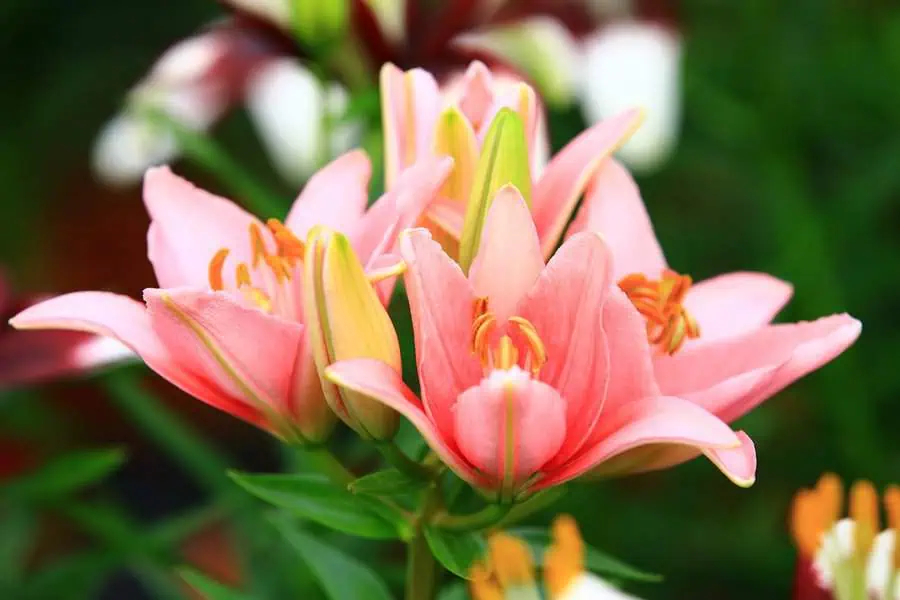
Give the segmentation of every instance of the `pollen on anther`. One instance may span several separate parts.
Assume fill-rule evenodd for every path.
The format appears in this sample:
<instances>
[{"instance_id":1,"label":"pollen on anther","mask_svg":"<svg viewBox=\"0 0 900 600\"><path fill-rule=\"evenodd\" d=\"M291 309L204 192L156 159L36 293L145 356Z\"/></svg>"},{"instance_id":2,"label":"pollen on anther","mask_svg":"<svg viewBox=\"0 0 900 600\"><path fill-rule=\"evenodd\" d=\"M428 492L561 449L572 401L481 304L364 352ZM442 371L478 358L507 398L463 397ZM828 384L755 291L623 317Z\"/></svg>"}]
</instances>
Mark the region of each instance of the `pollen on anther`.
<instances>
[{"instance_id":1,"label":"pollen on anther","mask_svg":"<svg viewBox=\"0 0 900 600\"><path fill-rule=\"evenodd\" d=\"M529 548L520 540L507 534L499 533L492 536L488 542L491 565L498 581L504 588L530 584L534 579L534 564Z\"/></svg>"},{"instance_id":2,"label":"pollen on anther","mask_svg":"<svg viewBox=\"0 0 900 600\"><path fill-rule=\"evenodd\" d=\"M891 484L884 493L884 503L888 526L894 533L895 544L893 555L893 565L895 570L900 570L900 538L900 508L900 487Z\"/></svg>"},{"instance_id":3,"label":"pollen on anther","mask_svg":"<svg viewBox=\"0 0 900 600\"><path fill-rule=\"evenodd\" d=\"M287 258L298 259L303 258L305 251L305 244L293 232L277 219L272 218L267 221L267 226L274 236L278 246L278 250L280 255Z\"/></svg>"},{"instance_id":4,"label":"pollen on anther","mask_svg":"<svg viewBox=\"0 0 900 600\"><path fill-rule=\"evenodd\" d=\"M560 597L577 577L584 571L584 545L574 519L568 516L561 516L556 519L552 526L553 543L546 551L544 557L544 583L550 598Z\"/></svg>"},{"instance_id":5,"label":"pollen on anther","mask_svg":"<svg viewBox=\"0 0 900 600\"><path fill-rule=\"evenodd\" d=\"M249 225L249 230L251 242L252 256L252 267L257 267L261 258L265 257L268 253L265 242L262 235L260 227L257 223L254 222Z\"/></svg>"},{"instance_id":6,"label":"pollen on anther","mask_svg":"<svg viewBox=\"0 0 900 600\"><path fill-rule=\"evenodd\" d=\"M220 291L224 289L223 271L224 263L229 253L228 248L222 248L215 253L208 266L208 276L210 288L215 291Z\"/></svg>"},{"instance_id":7,"label":"pollen on anther","mask_svg":"<svg viewBox=\"0 0 900 600\"><path fill-rule=\"evenodd\" d=\"M245 285L251 285L251 279L249 269L246 263L239 263L236 268L235 276L237 285L239 288Z\"/></svg>"},{"instance_id":8,"label":"pollen on anther","mask_svg":"<svg viewBox=\"0 0 900 600\"><path fill-rule=\"evenodd\" d=\"M862 560L866 557L871 549L875 535L879 528L878 495L872 483L868 481L862 480L854 483L850 492L849 515L855 523L855 547L857 557Z\"/></svg>"}]
</instances>

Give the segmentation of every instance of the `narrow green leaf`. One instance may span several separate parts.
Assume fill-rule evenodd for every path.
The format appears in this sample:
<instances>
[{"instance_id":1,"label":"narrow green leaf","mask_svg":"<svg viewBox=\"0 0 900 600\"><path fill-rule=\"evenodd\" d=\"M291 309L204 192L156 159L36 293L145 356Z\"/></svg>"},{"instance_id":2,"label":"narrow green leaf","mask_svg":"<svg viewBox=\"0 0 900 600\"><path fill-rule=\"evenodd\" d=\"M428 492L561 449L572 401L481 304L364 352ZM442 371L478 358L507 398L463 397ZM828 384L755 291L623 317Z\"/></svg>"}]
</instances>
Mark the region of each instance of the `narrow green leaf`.
<instances>
[{"instance_id":1,"label":"narrow green leaf","mask_svg":"<svg viewBox=\"0 0 900 600\"><path fill-rule=\"evenodd\" d=\"M475 533L455 533L433 528L425 528L425 535L428 545L436 559L449 571L462 578L467 578L473 563L484 555L485 545L482 535Z\"/></svg>"},{"instance_id":2,"label":"narrow green leaf","mask_svg":"<svg viewBox=\"0 0 900 600\"><path fill-rule=\"evenodd\" d=\"M181 577L193 588L208 600L249 600L251 596L225 586L220 583L193 569L189 568L181 568L178 572Z\"/></svg>"},{"instance_id":3,"label":"narrow green leaf","mask_svg":"<svg viewBox=\"0 0 900 600\"><path fill-rule=\"evenodd\" d=\"M54 460L23 476L5 485L0 487L0 496L22 502L38 502L71 494L100 481L119 468L126 459L124 452L118 449L82 451L71 453Z\"/></svg>"},{"instance_id":4,"label":"narrow green leaf","mask_svg":"<svg viewBox=\"0 0 900 600\"><path fill-rule=\"evenodd\" d=\"M413 479L397 469L389 468L359 478L349 484L348 489L355 494L365 494L377 496L397 496L416 492L426 486L428 482Z\"/></svg>"},{"instance_id":5,"label":"narrow green leaf","mask_svg":"<svg viewBox=\"0 0 900 600\"><path fill-rule=\"evenodd\" d=\"M287 518L281 515L271 518L274 525L307 565L325 593L330 600L392 600L392 596L383 581L368 567L333 547L323 543L299 528Z\"/></svg>"},{"instance_id":6,"label":"narrow green leaf","mask_svg":"<svg viewBox=\"0 0 900 600\"><path fill-rule=\"evenodd\" d=\"M54 562L31 575L19 592L22 598L30 600L42 600L47 599L62 600L90 598L96 597L96 593L110 573L115 569L120 561L113 552L101 551L92 551L68 556Z\"/></svg>"},{"instance_id":7,"label":"narrow green leaf","mask_svg":"<svg viewBox=\"0 0 900 600\"><path fill-rule=\"evenodd\" d=\"M388 510L375 499L361 495L355 495L317 475L253 475L233 472L229 474L235 482L251 494L273 505L333 529L356 536L378 539L397 539L405 526L402 515Z\"/></svg>"},{"instance_id":8,"label":"narrow green leaf","mask_svg":"<svg viewBox=\"0 0 900 600\"><path fill-rule=\"evenodd\" d=\"M531 177L525 128L521 118L513 109L505 108L499 111L492 122L484 141L472 183L471 192L467 205L461 236L459 254L459 264L466 273L477 254L481 239L483 227L494 196L499 189L508 184L514 185L522 195L526 202L531 206Z\"/></svg>"},{"instance_id":9,"label":"narrow green leaf","mask_svg":"<svg viewBox=\"0 0 900 600\"><path fill-rule=\"evenodd\" d=\"M638 569L592 547L587 546L585 561L587 569L602 575L625 580L651 582L657 582L662 580L662 576ZM545 549L550 546L551 542L549 534L545 529L532 527L523 527L508 530L508 533L522 539L532 547L533 553L537 562L541 563Z\"/></svg>"}]
</instances>

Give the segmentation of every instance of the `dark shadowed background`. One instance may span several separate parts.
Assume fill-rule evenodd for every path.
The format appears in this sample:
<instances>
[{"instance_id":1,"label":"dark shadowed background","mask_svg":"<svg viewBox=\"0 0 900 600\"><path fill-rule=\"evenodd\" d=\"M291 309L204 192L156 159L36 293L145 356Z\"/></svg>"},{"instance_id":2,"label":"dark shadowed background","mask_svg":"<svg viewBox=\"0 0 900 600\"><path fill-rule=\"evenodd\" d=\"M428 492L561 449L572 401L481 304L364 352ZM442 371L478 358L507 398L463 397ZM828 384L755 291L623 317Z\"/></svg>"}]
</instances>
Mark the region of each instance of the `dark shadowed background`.
<instances>
[{"instance_id":1,"label":"dark shadowed background","mask_svg":"<svg viewBox=\"0 0 900 600\"><path fill-rule=\"evenodd\" d=\"M829 469L848 479L866 477L880 486L900 480L900 324L900 4L886 0L816 0L732 2L694 0L682 2L682 26L685 39L683 133L676 153L660 172L638 180L672 267L697 279L732 270L763 270L795 284L795 296L780 319L795 321L846 311L863 321L863 336L845 355L767 402L737 424L755 439L759 456L758 482L750 490L736 488L705 460L668 471L573 489L557 509L575 514L589 542L635 565L665 575L665 582L633 585L628 589L649 599L787 598L795 557L786 523L791 495ZM104 289L137 295L154 281L145 253L146 216L137 189L109 190L93 180L88 163L93 136L161 51L220 12L212 1L20 0L0 5L0 68L4 81L0 102L0 263L18 288L46 292ZM125 468L82 500L100 503L146 531L203 501L203 487L137 426L127 407L111 399L105 379L94 377L41 385L0 395L1 472L41 461L74 448L121 446L129 455ZM279 469L283 456L269 437L174 390L153 375L145 376L165 403L220 450L229 466L265 471ZM26 560L36 566L92 551L107 542L70 507L48 506L28 530L37 547ZM64 587L71 598L141 598L137 584L163 598L182 593L159 579L158 562L138 557ZM262 179L282 188L286 204L293 195L270 171L243 114L238 111L217 128L216 135ZM577 108L552 112L550 126L554 148L560 147L584 126ZM187 559L214 563L212 571L227 579L229 568L220 544L194 540ZM176 169L214 190L217 184L185 163ZM391 555L364 543L357 551L391 565ZM272 561L303 580L303 567L284 556ZM183 547L160 561L184 562Z\"/></svg>"}]
</instances>

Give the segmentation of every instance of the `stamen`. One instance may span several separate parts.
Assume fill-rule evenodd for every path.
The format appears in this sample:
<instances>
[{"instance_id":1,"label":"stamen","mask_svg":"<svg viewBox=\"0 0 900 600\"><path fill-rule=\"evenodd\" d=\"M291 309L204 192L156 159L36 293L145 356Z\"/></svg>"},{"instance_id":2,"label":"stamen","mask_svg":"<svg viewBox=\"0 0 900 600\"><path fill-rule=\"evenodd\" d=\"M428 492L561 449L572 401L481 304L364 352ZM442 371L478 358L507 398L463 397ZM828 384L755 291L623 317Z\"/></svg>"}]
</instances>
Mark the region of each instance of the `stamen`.
<instances>
[{"instance_id":1,"label":"stamen","mask_svg":"<svg viewBox=\"0 0 900 600\"><path fill-rule=\"evenodd\" d=\"M854 483L850 492L849 516L855 523L855 547L857 559L864 563L871 549L875 535L879 528L878 501L878 494L870 481L861 480Z\"/></svg>"},{"instance_id":2,"label":"stamen","mask_svg":"<svg viewBox=\"0 0 900 600\"><path fill-rule=\"evenodd\" d=\"M529 348L529 365L533 376L537 376L540 370L547 360L547 355L546 348L533 324L526 319L518 316L509 317L510 322L516 325L518 330L524 338Z\"/></svg>"},{"instance_id":3,"label":"stamen","mask_svg":"<svg viewBox=\"0 0 900 600\"><path fill-rule=\"evenodd\" d=\"M895 571L900 569L900 487L894 485L890 485L885 492L884 499L888 526L894 533L893 567Z\"/></svg>"},{"instance_id":4,"label":"stamen","mask_svg":"<svg viewBox=\"0 0 900 600\"><path fill-rule=\"evenodd\" d=\"M670 270L665 270L659 280L651 280L641 273L630 274L620 280L619 287L624 291L640 314L647 319L647 331L648 341L670 356L678 351L686 340L699 337L700 331L698 323L682 304L692 284L690 276L682 275Z\"/></svg>"},{"instance_id":5,"label":"stamen","mask_svg":"<svg viewBox=\"0 0 900 600\"><path fill-rule=\"evenodd\" d=\"M482 364L486 364L488 359L488 350L487 345L490 334L493 330L495 325L496 319L493 314L485 312L475 319L473 324L472 351L478 357Z\"/></svg>"},{"instance_id":6,"label":"stamen","mask_svg":"<svg viewBox=\"0 0 900 600\"><path fill-rule=\"evenodd\" d=\"M210 261L208 269L208 277L210 288L214 291L222 291L224 288L223 271L224 263L229 253L228 248L220 248Z\"/></svg>"},{"instance_id":7,"label":"stamen","mask_svg":"<svg viewBox=\"0 0 900 600\"><path fill-rule=\"evenodd\" d=\"M471 596L473 600L503 600L504 596L503 591L492 578L490 570L484 565L480 563L474 563L469 572Z\"/></svg>"},{"instance_id":8,"label":"stamen","mask_svg":"<svg viewBox=\"0 0 900 600\"><path fill-rule=\"evenodd\" d=\"M504 533L499 533L492 535L488 542L490 560L497 580L503 588L532 585L534 580L534 568L533 559L527 545L519 539Z\"/></svg>"},{"instance_id":9,"label":"stamen","mask_svg":"<svg viewBox=\"0 0 900 600\"><path fill-rule=\"evenodd\" d=\"M260 259L268 255L268 251L259 226L255 223L251 223L249 229L252 253L252 265L255 269L258 265Z\"/></svg>"},{"instance_id":10,"label":"stamen","mask_svg":"<svg viewBox=\"0 0 900 600\"><path fill-rule=\"evenodd\" d=\"M249 269L246 263L243 262L238 264L236 268L236 272L235 276L237 285L239 288L245 285L251 285L251 279Z\"/></svg>"},{"instance_id":11,"label":"stamen","mask_svg":"<svg viewBox=\"0 0 900 600\"><path fill-rule=\"evenodd\" d=\"M274 236L278 247L278 254L286 258L297 259L302 259L305 252L305 244L293 232L277 219L272 218L267 221L267 226Z\"/></svg>"},{"instance_id":12,"label":"stamen","mask_svg":"<svg viewBox=\"0 0 900 600\"><path fill-rule=\"evenodd\" d=\"M815 489L822 507L823 524L826 530L829 528L841 517L843 505L843 486L839 477L832 473L825 473L820 478Z\"/></svg>"},{"instance_id":13,"label":"stamen","mask_svg":"<svg viewBox=\"0 0 900 600\"><path fill-rule=\"evenodd\" d=\"M792 505L790 522L791 530L795 543L801 555L807 558L811 558L815 555L825 529L823 515L823 503L819 501L820 497L816 490L802 489L794 497Z\"/></svg>"},{"instance_id":14,"label":"stamen","mask_svg":"<svg viewBox=\"0 0 900 600\"><path fill-rule=\"evenodd\" d=\"M475 299L473 309L473 319L476 319L484 314L488 311L488 297L480 297Z\"/></svg>"},{"instance_id":15,"label":"stamen","mask_svg":"<svg viewBox=\"0 0 900 600\"><path fill-rule=\"evenodd\" d=\"M505 370L509 369L518 363L518 351L508 335L504 335L500 339L493 355L493 368Z\"/></svg>"},{"instance_id":16,"label":"stamen","mask_svg":"<svg viewBox=\"0 0 900 600\"><path fill-rule=\"evenodd\" d=\"M584 545L574 519L568 516L559 516L552 525L553 544L546 551L544 557L544 582L549 598L554 599L562 597L570 585L584 570Z\"/></svg>"},{"instance_id":17,"label":"stamen","mask_svg":"<svg viewBox=\"0 0 900 600\"><path fill-rule=\"evenodd\" d=\"M402 275L407 269L407 264L403 261L399 261L399 262L388 267L371 271L367 273L367 279L373 284L380 282L391 277Z\"/></svg>"},{"instance_id":18,"label":"stamen","mask_svg":"<svg viewBox=\"0 0 900 600\"><path fill-rule=\"evenodd\" d=\"M291 275L290 269L281 256L268 255L263 255L263 258L266 264L276 277L276 281L279 283L290 279Z\"/></svg>"}]
</instances>

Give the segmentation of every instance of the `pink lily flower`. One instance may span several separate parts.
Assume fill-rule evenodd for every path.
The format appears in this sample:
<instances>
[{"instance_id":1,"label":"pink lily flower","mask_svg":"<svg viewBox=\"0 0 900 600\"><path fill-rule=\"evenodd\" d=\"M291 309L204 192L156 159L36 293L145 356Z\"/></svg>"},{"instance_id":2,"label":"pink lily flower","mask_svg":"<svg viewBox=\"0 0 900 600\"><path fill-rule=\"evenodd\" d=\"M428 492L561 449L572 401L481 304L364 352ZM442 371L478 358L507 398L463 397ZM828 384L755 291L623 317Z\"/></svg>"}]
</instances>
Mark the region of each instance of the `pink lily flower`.
<instances>
[{"instance_id":1,"label":"pink lily flower","mask_svg":"<svg viewBox=\"0 0 900 600\"><path fill-rule=\"evenodd\" d=\"M27 334L5 327L0 334L0 390L66 375L84 372L107 365L127 360L134 357L127 347L111 339L76 332L44 332ZM0 273L0 314L7 318L41 299L34 297L19 298L13 294L4 277Z\"/></svg>"},{"instance_id":2,"label":"pink lily flower","mask_svg":"<svg viewBox=\"0 0 900 600\"><path fill-rule=\"evenodd\" d=\"M662 393L655 380L651 352L643 319L624 292L614 285L612 255L599 235L587 232L571 236L545 265L538 231L522 194L509 184L497 192L486 216L479 248L468 274L421 228L402 235L399 250L408 267L405 280L413 320L422 400L414 396L391 366L368 358L337 362L326 370L326 376L337 385L379 400L406 416L444 462L468 483L510 499L571 480L631 450L673 444L706 454L733 481L748 486L756 474L753 443L693 401Z\"/></svg>"},{"instance_id":3,"label":"pink lily flower","mask_svg":"<svg viewBox=\"0 0 900 600\"><path fill-rule=\"evenodd\" d=\"M543 133L543 113L534 90L523 82L493 75L483 64L474 61L462 77L441 88L431 74L421 69L404 72L389 64L382 68L381 85L388 187L404 169L421 158L435 154L451 156L454 160L454 172L446 183L441 195L429 208L425 224L454 258L462 235L464 219L473 189L479 157L483 152L488 132L496 116L503 110L511 109L523 120L531 178L534 189L531 205L545 259L553 252L590 178L606 157L616 151L640 125L644 115L639 109L629 110L595 125L574 139L543 168L547 142Z\"/></svg>"},{"instance_id":4,"label":"pink lily flower","mask_svg":"<svg viewBox=\"0 0 900 600\"><path fill-rule=\"evenodd\" d=\"M104 292L79 292L54 298L27 309L10 321L19 329L68 329L86 331L116 338L136 352L157 373L181 389L212 406L258 426L288 441L320 441L329 435L336 418L325 401L313 356L311 339L304 321L304 255L304 240L314 224L344 231L360 261L375 279L389 260L400 231L414 223L450 171L448 159L429 160L408 171L395 188L366 210L370 162L361 151L340 156L313 177L296 200L284 223L270 218L268 226L233 203L197 188L164 168L149 169L144 179L144 201L152 219L148 235L148 253L160 287L144 290L144 303L120 295ZM381 302L387 302L390 286L382 286Z\"/></svg>"},{"instance_id":5,"label":"pink lily flower","mask_svg":"<svg viewBox=\"0 0 900 600\"><path fill-rule=\"evenodd\" d=\"M799 378L836 358L858 338L862 323L847 314L832 315L814 321L791 324L769 324L792 295L792 285L764 273L739 272L724 274L692 285L691 278L672 271L667 264L636 184L626 169L613 160L607 160L592 182L583 205L569 231L569 236L586 230L602 235L614 257L613 279L628 295L647 322L647 334L657 348L651 360L654 376L661 393L689 400L726 422L733 422ZM660 448L653 452L632 453L621 459L629 471L665 468L684 461L694 456L679 449ZM605 465L606 472L615 472L616 464Z\"/></svg>"}]
</instances>

